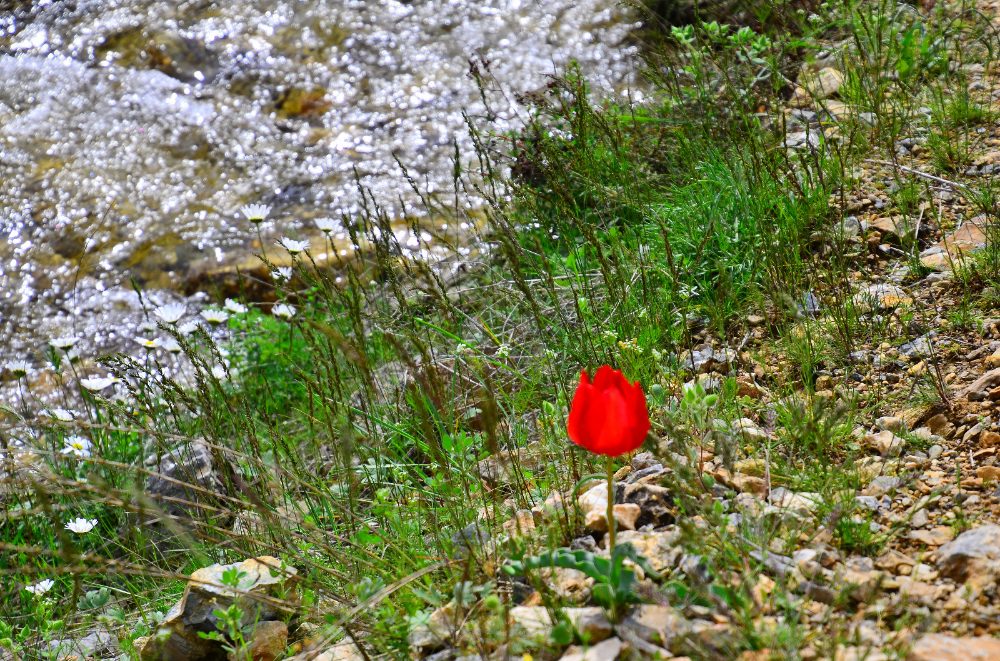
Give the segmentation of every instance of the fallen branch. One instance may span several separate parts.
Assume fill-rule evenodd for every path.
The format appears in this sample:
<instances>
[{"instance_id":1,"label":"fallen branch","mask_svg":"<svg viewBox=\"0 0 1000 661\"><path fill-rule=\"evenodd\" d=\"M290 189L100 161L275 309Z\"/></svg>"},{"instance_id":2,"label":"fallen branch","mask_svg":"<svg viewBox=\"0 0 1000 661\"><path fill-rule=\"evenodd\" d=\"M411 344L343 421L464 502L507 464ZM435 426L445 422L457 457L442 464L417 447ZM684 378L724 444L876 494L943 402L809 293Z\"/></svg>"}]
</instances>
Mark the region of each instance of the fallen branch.
<instances>
[{"instance_id":1,"label":"fallen branch","mask_svg":"<svg viewBox=\"0 0 1000 661\"><path fill-rule=\"evenodd\" d=\"M955 188L959 188L969 191L969 187L963 184L955 182L927 173L915 169L900 165L891 162L874 159L865 159L865 162L882 165L891 166L905 172L918 176Z\"/></svg>"}]
</instances>

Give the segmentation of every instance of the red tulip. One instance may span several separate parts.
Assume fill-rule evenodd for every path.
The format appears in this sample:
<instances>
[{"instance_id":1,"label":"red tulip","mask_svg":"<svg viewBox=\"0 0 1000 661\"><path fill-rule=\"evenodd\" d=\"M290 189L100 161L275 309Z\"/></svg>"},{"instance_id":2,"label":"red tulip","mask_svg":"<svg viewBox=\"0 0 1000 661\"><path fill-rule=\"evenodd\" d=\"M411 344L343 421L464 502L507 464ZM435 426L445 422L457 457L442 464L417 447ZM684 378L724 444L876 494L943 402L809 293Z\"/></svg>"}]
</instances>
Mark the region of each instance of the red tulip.
<instances>
[{"instance_id":1,"label":"red tulip","mask_svg":"<svg viewBox=\"0 0 1000 661\"><path fill-rule=\"evenodd\" d=\"M581 371L581 380L575 394L568 421L567 433L573 442L596 454L616 456L638 449L643 443L650 428L650 422L642 389L638 381L633 386L620 372L603 365L597 372L591 384L586 370Z\"/></svg>"}]
</instances>

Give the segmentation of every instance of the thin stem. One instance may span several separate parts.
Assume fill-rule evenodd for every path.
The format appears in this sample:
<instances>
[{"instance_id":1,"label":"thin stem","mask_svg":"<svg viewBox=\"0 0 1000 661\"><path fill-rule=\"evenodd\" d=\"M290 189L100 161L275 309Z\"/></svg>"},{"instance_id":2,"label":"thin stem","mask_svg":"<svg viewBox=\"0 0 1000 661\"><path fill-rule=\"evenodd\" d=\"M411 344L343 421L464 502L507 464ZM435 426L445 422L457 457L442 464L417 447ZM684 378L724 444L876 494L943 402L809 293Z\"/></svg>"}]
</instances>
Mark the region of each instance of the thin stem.
<instances>
[{"instance_id":1,"label":"thin stem","mask_svg":"<svg viewBox=\"0 0 1000 661\"><path fill-rule=\"evenodd\" d=\"M254 224L255 225L261 250L263 255L265 259L267 259L266 252L260 229L260 222Z\"/></svg>"},{"instance_id":2,"label":"thin stem","mask_svg":"<svg viewBox=\"0 0 1000 661\"><path fill-rule=\"evenodd\" d=\"M613 458L609 455L606 460L607 472L608 494L607 519L608 523L609 540L608 549L609 553L614 549L616 536L616 524L613 512L615 496L614 495L614 465Z\"/></svg>"}]
</instances>

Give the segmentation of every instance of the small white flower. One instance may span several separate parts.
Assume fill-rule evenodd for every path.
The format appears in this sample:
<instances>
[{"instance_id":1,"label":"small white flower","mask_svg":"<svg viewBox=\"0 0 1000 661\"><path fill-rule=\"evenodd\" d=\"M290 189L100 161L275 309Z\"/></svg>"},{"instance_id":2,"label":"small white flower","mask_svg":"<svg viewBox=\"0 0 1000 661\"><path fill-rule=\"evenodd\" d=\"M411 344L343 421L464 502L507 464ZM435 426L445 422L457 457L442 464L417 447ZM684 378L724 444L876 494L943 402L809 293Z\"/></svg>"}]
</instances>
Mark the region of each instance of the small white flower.
<instances>
[{"instance_id":1,"label":"small white flower","mask_svg":"<svg viewBox=\"0 0 1000 661\"><path fill-rule=\"evenodd\" d=\"M288 319L292 318L296 312L294 308L285 304L279 304L272 307L272 314L277 317L282 317Z\"/></svg>"},{"instance_id":2,"label":"small white flower","mask_svg":"<svg viewBox=\"0 0 1000 661\"><path fill-rule=\"evenodd\" d=\"M181 303L173 303L157 307L153 313L166 323L171 324L175 324L183 317L186 312L186 307Z\"/></svg>"},{"instance_id":3,"label":"small white flower","mask_svg":"<svg viewBox=\"0 0 1000 661\"><path fill-rule=\"evenodd\" d=\"M475 349L467 343L460 342L456 348L456 352L460 355L475 355Z\"/></svg>"},{"instance_id":4,"label":"small white flower","mask_svg":"<svg viewBox=\"0 0 1000 661\"><path fill-rule=\"evenodd\" d=\"M50 590L54 585L54 580L50 579L45 579L37 583L23 588L27 591L37 596L44 594Z\"/></svg>"},{"instance_id":5,"label":"small white flower","mask_svg":"<svg viewBox=\"0 0 1000 661\"><path fill-rule=\"evenodd\" d=\"M140 345L148 349L155 349L158 345L157 341L142 337L137 337L133 340Z\"/></svg>"},{"instance_id":6,"label":"small white flower","mask_svg":"<svg viewBox=\"0 0 1000 661\"><path fill-rule=\"evenodd\" d=\"M64 439L65 447L60 451L64 454L68 454L83 457L87 457L91 456L92 448L92 443L86 438L79 436L70 436Z\"/></svg>"},{"instance_id":7,"label":"small white flower","mask_svg":"<svg viewBox=\"0 0 1000 661\"><path fill-rule=\"evenodd\" d=\"M288 281L292 279L293 272L291 267L276 267L272 272L272 277L276 280L280 282Z\"/></svg>"},{"instance_id":8,"label":"small white flower","mask_svg":"<svg viewBox=\"0 0 1000 661\"><path fill-rule=\"evenodd\" d=\"M156 342L162 348L171 353L176 354L182 351L182 348L178 342L172 337L166 337L168 338L157 339Z\"/></svg>"},{"instance_id":9,"label":"small white flower","mask_svg":"<svg viewBox=\"0 0 1000 661\"><path fill-rule=\"evenodd\" d=\"M100 391L119 381L118 379L113 377L95 377L93 378L80 378L80 384L86 389L92 391Z\"/></svg>"},{"instance_id":10,"label":"small white flower","mask_svg":"<svg viewBox=\"0 0 1000 661\"><path fill-rule=\"evenodd\" d=\"M224 305L225 309L235 314L243 314L247 312L247 307L238 302L233 299L227 298Z\"/></svg>"},{"instance_id":11,"label":"small white flower","mask_svg":"<svg viewBox=\"0 0 1000 661\"><path fill-rule=\"evenodd\" d=\"M200 327L195 321L191 321L178 327L179 332L184 335L188 335L196 331Z\"/></svg>"},{"instance_id":12,"label":"small white flower","mask_svg":"<svg viewBox=\"0 0 1000 661\"><path fill-rule=\"evenodd\" d=\"M84 534L90 532L98 523L98 519L86 519L78 517L73 521L65 524L64 528L78 534Z\"/></svg>"},{"instance_id":13,"label":"small white flower","mask_svg":"<svg viewBox=\"0 0 1000 661\"><path fill-rule=\"evenodd\" d=\"M149 333L154 333L157 329L156 325L147 321L145 321L139 324L138 329L142 332Z\"/></svg>"},{"instance_id":14,"label":"small white flower","mask_svg":"<svg viewBox=\"0 0 1000 661\"><path fill-rule=\"evenodd\" d=\"M220 365L216 365L212 367L211 374L217 379L222 380L226 379L227 376L225 368Z\"/></svg>"},{"instance_id":15,"label":"small white flower","mask_svg":"<svg viewBox=\"0 0 1000 661\"><path fill-rule=\"evenodd\" d=\"M496 351L496 355L500 357L505 358L509 356L511 351L511 347L506 344L501 344Z\"/></svg>"},{"instance_id":16,"label":"small white flower","mask_svg":"<svg viewBox=\"0 0 1000 661\"><path fill-rule=\"evenodd\" d=\"M65 422L69 422L75 420L72 412L61 408L57 408L50 411L49 415L58 420Z\"/></svg>"},{"instance_id":17,"label":"small white flower","mask_svg":"<svg viewBox=\"0 0 1000 661\"><path fill-rule=\"evenodd\" d=\"M679 284L678 292L682 298L687 299L694 297L698 294L698 287L694 285Z\"/></svg>"},{"instance_id":18,"label":"small white flower","mask_svg":"<svg viewBox=\"0 0 1000 661\"><path fill-rule=\"evenodd\" d=\"M201 317L213 324L218 324L226 321L229 317L228 313L219 310L211 309L205 309L200 312Z\"/></svg>"},{"instance_id":19,"label":"small white flower","mask_svg":"<svg viewBox=\"0 0 1000 661\"><path fill-rule=\"evenodd\" d=\"M661 362L663 358L662 352L654 348L650 350L652 356L656 362Z\"/></svg>"},{"instance_id":20,"label":"small white flower","mask_svg":"<svg viewBox=\"0 0 1000 661\"><path fill-rule=\"evenodd\" d=\"M17 377L23 377L28 373L29 367L27 362L22 360L15 361L9 361L6 365L7 369Z\"/></svg>"},{"instance_id":21,"label":"small white flower","mask_svg":"<svg viewBox=\"0 0 1000 661\"><path fill-rule=\"evenodd\" d=\"M65 336L67 337L55 338L49 339L49 344L55 348L64 349L70 349L79 339L71 336Z\"/></svg>"},{"instance_id":22,"label":"small white flower","mask_svg":"<svg viewBox=\"0 0 1000 661\"><path fill-rule=\"evenodd\" d=\"M70 362L75 364L79 361L80 357L80 353L78 348L74 347L69 350L66 355Z\"/></svg>"},{"instance_id":23,"label":"small white flower","mask_svg":"<svg viewBox=\"0 0 1000 661\"><path fill-rule=\"evenodd\" d=\"M241 211L247 219L256 224L260 223L266 219L271 210L270 206L258 204L249 204L242 207Z\"/></svg>"},{"instance_id":24,"label":"small white flower","mask_svg":"<svg viewBox=\"0 0 1000 661\"><path fill-rule=\"evenodd\" d=\"M287 237L284 237L276 243L293 255L309 250L310 244L308 241L299 241L293 240Z\"/></svg>"},{"instance_id":25,"label":"small white flower","mask_svg":"<svg viewBox=\"0 0 1000 661\"><path fill-rule=\"evenodd\" d=\"M317 228L318 229L326 234L328 234L339 229L340 225L338 221L331 218L325 217L323 218L319 218L314 221Z\"/></svg>"}]
</instances>

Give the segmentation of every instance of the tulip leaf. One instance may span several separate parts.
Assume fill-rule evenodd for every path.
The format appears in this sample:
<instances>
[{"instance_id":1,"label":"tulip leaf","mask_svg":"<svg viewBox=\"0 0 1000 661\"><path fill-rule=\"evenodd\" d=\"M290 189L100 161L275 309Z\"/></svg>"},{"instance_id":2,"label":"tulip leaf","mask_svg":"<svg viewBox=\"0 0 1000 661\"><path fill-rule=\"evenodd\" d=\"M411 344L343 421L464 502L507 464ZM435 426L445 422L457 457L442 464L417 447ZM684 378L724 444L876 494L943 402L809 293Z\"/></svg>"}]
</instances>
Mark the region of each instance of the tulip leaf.
<instances>
[{"instance_id":1,"label":"tulip leaf","mask_svg":"<svg viewBox=\"0 0 1000 661\"><path fill-rule=\"evenodd\" d=\"M622 605L639 602L639 597L634 593L633 589L638 580L638 573L625 565L625 560L630 560L650 576L659 576L646 559L639 554L631 544L625 543L615 546L608 559L585 550L574 550L563 548L535 556L529 556L509 563L502 568L508 575L516 575L543 568L556 567L575 569L594 579L595 583L592 594L596 602L609 609L617 612Z\"/></svg>"}]
</instances>

